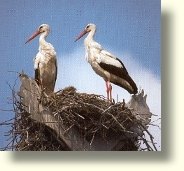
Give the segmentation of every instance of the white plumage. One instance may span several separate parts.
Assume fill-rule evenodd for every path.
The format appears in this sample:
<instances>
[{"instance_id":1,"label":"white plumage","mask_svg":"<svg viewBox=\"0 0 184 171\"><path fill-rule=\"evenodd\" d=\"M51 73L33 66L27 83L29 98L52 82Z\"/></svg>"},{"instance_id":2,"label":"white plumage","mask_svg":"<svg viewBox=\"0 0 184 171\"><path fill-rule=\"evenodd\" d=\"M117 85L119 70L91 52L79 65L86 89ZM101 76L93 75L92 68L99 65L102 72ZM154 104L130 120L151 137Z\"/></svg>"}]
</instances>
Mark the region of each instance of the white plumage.
<instances>
[{"instance_id":1,"label":"white plumage","mask_svg":"<svg viewBox=\"0 0 184 171\"><path fill-rule=\"evenodd\" d=\"M121 60L107 51L103 49L101 45L99 43L95 42L93 38L96 31L96 25L94 24L88 24L85 28L83 32L77 37L75 41L79 40L79 39L87 33L89 35L85 38L84 42L86 54L85 55L87 60L90 64L95 72L102 77L103 77L106 83L107 99L111 101L112 101L112 87L110 83L111 82L125 89L131 94L136 94L137 92L137 86L129 75L124 65Z\"/></svg>"},{"instance_id":2,"label":"white plumage","mask_svg":"<svg viewBox=\"0 0 184 171\"><path fill-rule=\"evenodd\" d=\"M45 40L48 35L50 31L50 28L48 24L42 24L38 29L26 42L27 43L33 39L38 35L40 34L39 43L39 51L34 59L35 81L36 79L37 84L42 88L47 95L48 95L54 91L55 84L57 77L57 64L56 53L54 47L49 43Z\"/></svg>"}]
</instances>

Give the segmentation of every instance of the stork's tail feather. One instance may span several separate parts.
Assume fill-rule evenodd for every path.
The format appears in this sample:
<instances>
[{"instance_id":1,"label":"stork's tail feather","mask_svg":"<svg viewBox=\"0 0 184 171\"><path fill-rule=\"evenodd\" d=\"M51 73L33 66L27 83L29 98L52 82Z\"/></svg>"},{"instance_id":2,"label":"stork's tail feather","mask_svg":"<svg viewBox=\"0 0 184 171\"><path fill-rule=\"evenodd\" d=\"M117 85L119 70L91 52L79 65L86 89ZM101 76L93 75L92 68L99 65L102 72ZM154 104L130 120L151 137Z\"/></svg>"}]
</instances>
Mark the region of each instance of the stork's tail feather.
<instances>
[{"instance_id":1,"label":"stork's tail feather","mask_svg":"<svg viewBox=\"0 0 184 171\"><path fill-rule=\"evenodd\" d=\"M40 84L40 76L39 69L35 69L35 81L36 81L39 86Z\"/></svg>"},{"instance_id":2,"label":"stork's tail feather","mask_svg":"<svg viewBox=\"0 0 184 171\"><path fill-rule=\"evenodd\" d=\"M135 83L129 75L127 73L126 78L122 78L122 81L115 80L111 81L113 83L123 88L129 92L131 94L137 94L138 93L138 89Z\"/></svg>"},{"instance_id":3,"label":"stork's tail feather","mask_svg":"<svg viewBox=\"0 0 184 171\"><path fill-rule=\"evenodd\" d=\"M40 83L39 80L35 79L36 82L39 87Z\"/></svg>"},{"instance_id":4,"label":"stork's tail feather","mask_svg":"<svg viewBox=\"0 0 184 171\"><path fill-rule=\"evenodd\" d=\"M133 89L129 90L131 89L127 90L130 94L137 94L138 90L138 89L135 82L133 80L129 75L126 79L129 84L132 88Z\"/></svg>"}]
</instances>

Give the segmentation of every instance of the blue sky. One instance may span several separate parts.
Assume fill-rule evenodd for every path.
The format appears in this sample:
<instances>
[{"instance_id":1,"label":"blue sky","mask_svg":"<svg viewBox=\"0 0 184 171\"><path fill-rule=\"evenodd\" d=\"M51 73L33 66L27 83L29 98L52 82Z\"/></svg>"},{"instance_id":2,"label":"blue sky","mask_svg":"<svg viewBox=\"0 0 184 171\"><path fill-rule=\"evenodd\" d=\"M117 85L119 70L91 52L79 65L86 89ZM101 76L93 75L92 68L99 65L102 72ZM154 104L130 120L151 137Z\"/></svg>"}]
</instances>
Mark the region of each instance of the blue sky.
<instances>
[{"instance_id":1,"label":"blue sky","mask_svg":"<svg viewBox=\"0 0 184 171\"><path fill-rule=\"evenodd\" d=\"M94 23L98 26L95 38L105 49L111 51L120 58L128 69L139 83L139 88L150 87L151 81L158 83L158 88L160 84L160 0L73 0L22 0L1 0L0 3L0 48L1 54L0 73L1 77L0 88L0 109L9 109L13 107L8 103L11 93L7 83L13 84L16 78L16 74L8 71L13 71L20 72L23 70L32 77L34 73L33 68L33 60L38 50L38 38L34 40L30 43L25 45L26 39L37 29L40 24L45 23L49 24L51 28L51 32L47 40L53 44L58 55L59 73L57 84L57 88L62 88L68 84L73 84L82 91L89 90L93 91L84 81L88 79L92 75L95 80L97 77L86 62L84 58L83 39L74 43L74 39L83 28L89 23ZM8 113L5 114L0 111L0 121L5 118L9 117ZM139 79L139 75L143 72L147 74L144 78ZM2 133L0 129L0 146L3 144ZM99 86L104 86L104 82L99 79ZM144 80L149 77L153 78L152 81ZM80 72L85 74L81 80ZM85 89L81 88L80 85L85 85ZM97 93L102 92L101 87ZM145 84L140 83L143 80ZM76 70L79 75L75 74ZM70 65L73 68L70 70Z\"/></svg>"}]
</instances>

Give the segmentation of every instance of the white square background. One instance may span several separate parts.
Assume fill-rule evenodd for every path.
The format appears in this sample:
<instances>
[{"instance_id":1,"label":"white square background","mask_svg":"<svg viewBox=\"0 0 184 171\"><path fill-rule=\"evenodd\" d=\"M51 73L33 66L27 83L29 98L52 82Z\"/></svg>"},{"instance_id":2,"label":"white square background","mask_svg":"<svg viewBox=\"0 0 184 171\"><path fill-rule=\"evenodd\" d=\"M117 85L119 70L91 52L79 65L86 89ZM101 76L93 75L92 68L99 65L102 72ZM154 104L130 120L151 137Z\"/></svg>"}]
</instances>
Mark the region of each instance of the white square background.
<instances>
[{"instance_id":1,"label":"white square background","mask_svg":"<svg viewBox=\"0 0 184 171\"><path fill-rule=\"evenodd\" d=\"M28 171L37 170L68 170L79 171L85 170L92 171L101 170L107 171L110 170L133 170L137 171L146 169L150 171L154 170L180 170L183 168L184 158L183 156L184 152L183 147L184 127L183 120L184 122L183 103L183 98L184 78L182 73L184 73L184 56L183 52L184 46L183 40L184 24L184 0L162 0L162 20L163 24L162 25L162 91L162 152L143 152L145 153L137 152L0 152L0 170L24 170ZM169 28L165 27L169 26Z\"/></svg>"}]
</instances>

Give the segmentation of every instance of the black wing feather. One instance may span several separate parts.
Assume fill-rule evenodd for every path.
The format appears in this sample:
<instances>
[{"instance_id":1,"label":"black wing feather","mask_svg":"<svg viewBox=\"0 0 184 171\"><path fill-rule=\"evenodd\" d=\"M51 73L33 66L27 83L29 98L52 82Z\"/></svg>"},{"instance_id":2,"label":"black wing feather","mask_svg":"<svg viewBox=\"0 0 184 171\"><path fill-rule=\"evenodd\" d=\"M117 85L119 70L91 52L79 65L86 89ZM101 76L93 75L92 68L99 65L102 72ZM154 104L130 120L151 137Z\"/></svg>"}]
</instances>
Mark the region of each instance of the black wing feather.
<instances>
[{"instance_id":1,"label":"black wing feather","mask_svg":"<svg viewBox=\"0 0 184 171\"><path fill-rule=\"evenodd\" d=\"M35 80L39 86L40 84L40 73L38 68L36 69L35 70Z\"/></svg>"},{"instance_id":2,"label":"black wing feather","mask_svg":"<svg viewBox=\"0 0 184 171\"><path fill-rule=\"evenodd\" d=\"M122 67L121 68L113 65L108 64L101 62L99 64L101 68L102 66L102 68L110 73L111 73L117 76L126 80L126 77L130 76L129 75L124 65L121 60L120 61L117 57L116 60L117 60L121 63Z\"/></svg>"},{"instance_id":3,"label":"black wing feather","mask_svg":"<svg viewBox=\"0 0 184 171\"><path fill-rule=\"evenodd\" d=\"M55 82L56 84L57 76L58 69L57 66L57 60L55 60L56 72L55 78Z\"/></svg>"},{"instance_id":4,"label":"black wing feather","mask_svg":"<svg viewBox=\"0 0 184 171\"><path fill-rule=\"evenodd\" d=\"M112 74L121 78L125 80L132 86L134 90L133 94L136 94L137 92L137 87L135 83L129 75L124 65L120 59L116 58L116 60L117 60L121 63L122 67L120 68L121 67L116 67L116 66L104 63L103 62L99 63L100 67Z\"/></svg>"}]
</instances>

